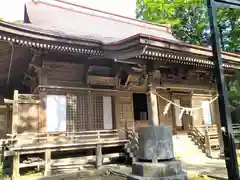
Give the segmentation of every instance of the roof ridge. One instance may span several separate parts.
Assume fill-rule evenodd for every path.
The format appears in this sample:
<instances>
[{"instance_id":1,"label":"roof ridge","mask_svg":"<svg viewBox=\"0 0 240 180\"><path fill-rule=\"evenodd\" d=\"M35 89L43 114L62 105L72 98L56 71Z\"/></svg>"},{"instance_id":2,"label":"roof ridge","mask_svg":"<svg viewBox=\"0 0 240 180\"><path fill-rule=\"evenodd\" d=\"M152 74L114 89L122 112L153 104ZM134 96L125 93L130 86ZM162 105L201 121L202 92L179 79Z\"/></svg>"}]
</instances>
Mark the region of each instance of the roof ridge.
<instances>
[{"instance_id":1,"label":"roof ridge","mask_svg":"<svg viewBox=\"0 0 240 180\"><path fill-rule=\"evenodd\" d=\"M151 26L149 28L152 26L153 29L153 27L158 28L163 28L167 29L165 31L172 34L172 30L169 24L159 24L143 20L140 20L132 18L125 16L112 13L100 10L94 8L90 8L90 7L78 4L72 2L68 2L64 0L50 0L60 3L64 3L62 4L73 6L84 9L107 15L112 16L110 17L101 17L104 18L109 18L113 20L113 21L117 21L118 20L114 18L119 18L124 21L124 20L128 20L133 22L127 22L134 25L136 25L136 23L139 23ZM46 1L46 2L51 4L52 3L48 0L30 0L33 1L36 3L36 4L40 2L40 3L42 2L44 3ZM71 9L67 9L65 10L69 10Z\"/></svg>"}]
</instances>

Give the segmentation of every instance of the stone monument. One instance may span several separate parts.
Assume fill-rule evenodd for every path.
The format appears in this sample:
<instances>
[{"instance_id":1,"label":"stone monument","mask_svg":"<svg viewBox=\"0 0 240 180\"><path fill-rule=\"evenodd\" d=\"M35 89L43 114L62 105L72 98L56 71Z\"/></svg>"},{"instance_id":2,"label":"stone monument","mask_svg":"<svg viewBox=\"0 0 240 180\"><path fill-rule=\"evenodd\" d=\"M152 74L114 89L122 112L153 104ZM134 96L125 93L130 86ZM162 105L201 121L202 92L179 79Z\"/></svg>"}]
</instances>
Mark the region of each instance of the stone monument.
<instances>
[{"instance_id":1,"label":"stone monument","mask_svg":"<svg viewBox=\"0 0 240 180\"><path fill-rule=\"evenodd\" d=\"M132 173L128 176L128 180L187 180L187 173L183 171L181 165L181 161L175 159L173 149L172 132L172 128L169 126L152 126L148 127L144 127L139 130L139 149L137 153L136 160L132 166Z\"/></svg>"}]
</instances>

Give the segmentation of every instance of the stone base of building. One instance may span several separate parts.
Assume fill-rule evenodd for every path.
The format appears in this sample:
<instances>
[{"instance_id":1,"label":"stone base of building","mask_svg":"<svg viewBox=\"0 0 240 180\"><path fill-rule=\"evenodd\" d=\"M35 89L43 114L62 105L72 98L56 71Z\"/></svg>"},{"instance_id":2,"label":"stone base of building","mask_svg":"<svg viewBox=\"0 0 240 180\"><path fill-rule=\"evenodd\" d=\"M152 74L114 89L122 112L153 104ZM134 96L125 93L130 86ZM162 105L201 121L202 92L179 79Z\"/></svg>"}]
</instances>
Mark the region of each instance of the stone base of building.
<instances>
[{"instance_id":1,"label":"stone base of building","mask_svg":"<svg viewBox=\"0 0 240 180\"><path fill-rule=\"evenodd\" d=\"M172 161L166 161L158 163L153 163L139 162L133 163L132 168L132 175L131 173L128 177L128 180L174 180L187 180L187 173L182 170L181 163L179 160L174 160Z\"/></svg>"},{"instance_id":2,"label":"stone base of building","mask_svg":"<svg viewBox=\"0 0 240 180\"><path fill-rule=\"evenodd\" d=\"M185 180L189 179L187 177L187 173L183 171L182 172L176 175L169 176L159 177L145 177L134 175L130 174L132 175L128 175L127 180Z\"/></svg>"}]
</instances>

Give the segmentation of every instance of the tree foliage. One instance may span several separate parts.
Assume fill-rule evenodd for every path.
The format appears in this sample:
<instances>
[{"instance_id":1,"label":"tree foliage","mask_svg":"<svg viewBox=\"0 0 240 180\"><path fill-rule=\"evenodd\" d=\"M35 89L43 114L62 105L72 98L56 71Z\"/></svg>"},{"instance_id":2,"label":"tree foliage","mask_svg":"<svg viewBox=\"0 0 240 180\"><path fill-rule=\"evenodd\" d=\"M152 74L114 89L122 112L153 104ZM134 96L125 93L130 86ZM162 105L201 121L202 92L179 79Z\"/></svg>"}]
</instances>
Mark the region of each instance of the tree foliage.
<instances>
[{"instance_id":1,"label":"tree foliage","mask_svg":"<svg viewBox=\"0 0 240 180\"><path fill-rule=\"evenodd\" d=\"M208 18L207 8L205 4L205 0L141 0L137 0L137 8L136 12L137 18L145 20L162 24L170 24L172 27L173 35L177 38L187 43L199 45L204 46L208 46L211 44L210 39L209 21ZM220 8L217 11L217 17L218 25L220 33L222 50L233 52L240 49L240 9ZM229 98L231 105L235 107L240 106L240 79L239 81L240 75L236 78L229 82Z\"/></svg>"},{"instance_id":2,"label":"tree foliage","mask_svg":"<svg viewBox=\"0 0 240 180\"><path fill-rule=\"evenodd\" d=\"M145 20L162 24L169 24L172 26L173 34L179 39L183 41L191 44L195 44L205 46L210 46L210 37L209 24L207 10L205 3L205 0L167 0L137 0L137 8L136 13L138 19L143 19ZM240 47L240 38L238 34L240 30L240 23L239 19L240 15L240 9L218 9L217 12L219 28L220 28L222 36L222 49L229 51L234 51Z\"/></svg>"}]
</instances>

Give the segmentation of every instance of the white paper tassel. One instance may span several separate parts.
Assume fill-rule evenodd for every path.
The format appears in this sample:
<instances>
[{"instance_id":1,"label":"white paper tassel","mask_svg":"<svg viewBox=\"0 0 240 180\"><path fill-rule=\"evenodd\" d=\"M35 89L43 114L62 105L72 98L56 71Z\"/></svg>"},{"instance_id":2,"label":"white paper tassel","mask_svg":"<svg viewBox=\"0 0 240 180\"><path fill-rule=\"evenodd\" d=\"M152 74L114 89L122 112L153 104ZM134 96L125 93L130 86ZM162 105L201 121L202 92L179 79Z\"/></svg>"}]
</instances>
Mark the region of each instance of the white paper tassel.
<instances>
[{"instance_id":1,"label":"white paper tassel","mask_svg":"<svg viewBox=\"0 0 240 180\"><path fill-rule=\"evenodd\" d=\"M181 109L179 116L179 119L182 119L182 117L185 111L185 109Z\"/></svg>"},{"instance_id":2,"label":"white paper tassel","mask_svg":"<svg viewBox=\"0 0 240 180\"><path fill-rule=\"evenodd\" d=\"M191 108L190 115L191 116L193 116L193 110Z\"/></svg>"},{"instance_id":3,"label":"white paper tassel","mask_svg":"<svg viewBox=\"0 0 240 180\"><path fill-rule=\"evenodd\" d=\"M171 104L170 102L165 106L163 114L166 115L167 114Z\"/></svg>"}]
</instances>

